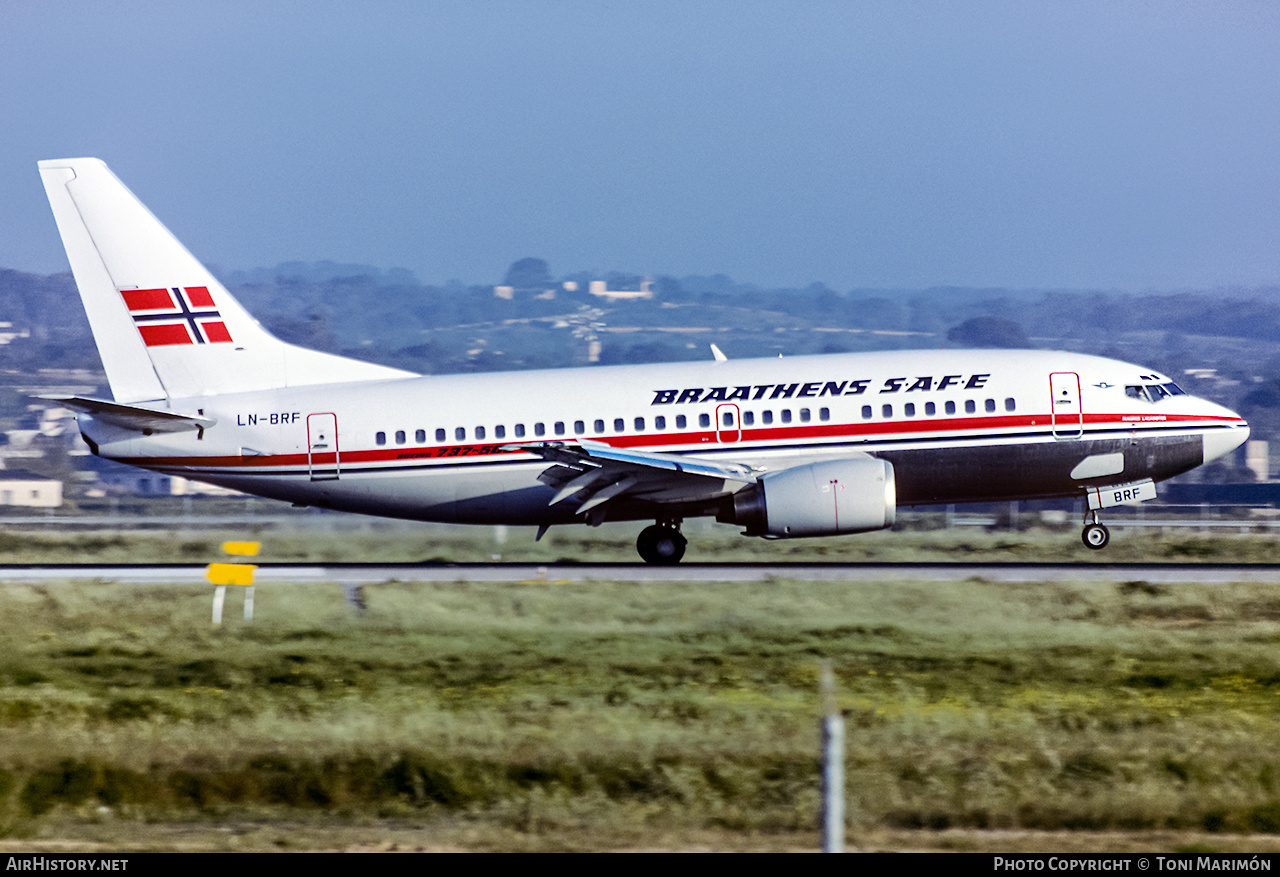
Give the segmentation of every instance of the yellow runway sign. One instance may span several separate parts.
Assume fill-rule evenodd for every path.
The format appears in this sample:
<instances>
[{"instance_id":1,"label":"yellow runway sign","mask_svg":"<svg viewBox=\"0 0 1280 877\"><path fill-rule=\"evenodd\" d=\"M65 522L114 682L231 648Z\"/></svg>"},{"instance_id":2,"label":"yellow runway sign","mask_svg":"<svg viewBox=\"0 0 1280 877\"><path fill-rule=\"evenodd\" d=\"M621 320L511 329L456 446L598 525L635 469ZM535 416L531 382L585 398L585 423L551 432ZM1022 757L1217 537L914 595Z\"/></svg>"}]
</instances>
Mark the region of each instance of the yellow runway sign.
<instances>
[{"instance_id":1,"label":"yellow runway sign","mask_svg":"<svg viewBox=\"0 0 1280 877\"><path fill-rule=\"evenodd\" d=\"M209 565L206 571L206 578L215 585L229 585L252 586L255 565L230 563L214 563Z\"/></svg>"}]
</instances>

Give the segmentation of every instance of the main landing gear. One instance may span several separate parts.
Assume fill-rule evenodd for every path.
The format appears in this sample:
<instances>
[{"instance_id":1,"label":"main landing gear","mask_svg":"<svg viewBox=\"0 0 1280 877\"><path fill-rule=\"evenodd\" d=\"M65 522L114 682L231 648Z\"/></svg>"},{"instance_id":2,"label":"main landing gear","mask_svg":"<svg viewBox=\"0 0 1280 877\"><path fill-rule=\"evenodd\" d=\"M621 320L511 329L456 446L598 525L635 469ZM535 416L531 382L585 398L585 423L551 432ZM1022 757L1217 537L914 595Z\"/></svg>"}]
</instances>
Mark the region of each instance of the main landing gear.
<instances>
[{"instance_id":1,"label":"main landing gear","mask_svg":"<svg viewBox=\"0 0 1280 877\"><path fill-rule=\"evenodd\" d=\"M1082 533L1082 541L1085 546L1094 550L1101 550L1109 544L1110 536L1109 529L1098 521L1097 511L1093 510L1088 514Z\"/></svg>"},{"instance_id":2,"label":"main landing gear","mask_svg":"<svg viewBox=\"0 0 1280 877\"><path fill-rule=\"evenodd\" d=\"M677 523L660 522L641 531L638 537L636 545L641 558L647 563L668 565L678 563L684 555L688 540L681 534Z\"/></svg>"}]
</instances>

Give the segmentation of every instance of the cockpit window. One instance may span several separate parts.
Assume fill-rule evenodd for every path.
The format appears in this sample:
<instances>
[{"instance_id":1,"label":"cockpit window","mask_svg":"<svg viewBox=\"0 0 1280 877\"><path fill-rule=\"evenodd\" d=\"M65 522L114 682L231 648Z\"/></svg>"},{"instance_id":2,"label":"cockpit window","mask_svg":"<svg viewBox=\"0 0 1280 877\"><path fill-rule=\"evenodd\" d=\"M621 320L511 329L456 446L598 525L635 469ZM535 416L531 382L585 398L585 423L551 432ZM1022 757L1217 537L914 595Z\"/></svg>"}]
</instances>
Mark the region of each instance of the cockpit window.
<instances>
[{"instance_id":1,"label":"cockpit window","mask_svg":"<svg viewBox=\"0 0 1280 877\"><path fill-rule=\"evenodd\" d=\"M1180 388L1176 383L1168 382L1163 384L1131 385L1125 387L1126 396L1150 402L1157 402L1169 396L1186 395L1185 391Z\"/></svg>"}]
</instances>

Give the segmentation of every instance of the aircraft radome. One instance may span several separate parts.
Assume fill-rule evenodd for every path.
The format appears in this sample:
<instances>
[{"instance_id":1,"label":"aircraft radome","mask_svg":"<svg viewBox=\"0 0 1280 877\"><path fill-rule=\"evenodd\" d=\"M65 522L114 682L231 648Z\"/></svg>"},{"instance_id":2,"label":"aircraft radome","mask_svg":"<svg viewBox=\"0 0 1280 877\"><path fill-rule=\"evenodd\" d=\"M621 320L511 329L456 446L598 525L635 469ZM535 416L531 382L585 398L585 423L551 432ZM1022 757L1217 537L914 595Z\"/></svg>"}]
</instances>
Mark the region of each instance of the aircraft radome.
<instances>
[{"instance_id":1,"label":"aircraft radome","mask_svg":"<svg viewBox=\"0 0 1280 877\"><path fill-rule=\"evenodd\" d=\"M649 520L636 545L645 561L674 564L685 552L681 521L700 515L742 527L745 535L784 538L856 533L890 528L900 505L1087 496L1084 544L1102 549L1110 538L1097 510L1155 497L1155 484L1226 454L1244 442L1250 430L1240 415L1184 392L1167 376L1122 361L1063 352L974 350L848 354L426 377L295 346L272 337L98 159L40 161L40 171L115 399L57 397L78 413L81 432L95 454L117 461L306 506L425 521L539 526Z\"/></svg>"}]
</instances>

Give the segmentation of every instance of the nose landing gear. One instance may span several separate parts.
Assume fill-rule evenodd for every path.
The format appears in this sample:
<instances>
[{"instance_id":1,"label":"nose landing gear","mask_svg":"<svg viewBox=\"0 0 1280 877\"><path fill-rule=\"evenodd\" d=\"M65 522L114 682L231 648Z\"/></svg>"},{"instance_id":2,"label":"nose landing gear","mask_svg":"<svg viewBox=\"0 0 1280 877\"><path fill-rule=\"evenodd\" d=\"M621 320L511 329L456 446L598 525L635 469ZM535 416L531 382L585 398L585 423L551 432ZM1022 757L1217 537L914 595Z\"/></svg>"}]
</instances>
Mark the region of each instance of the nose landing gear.
<instances>
[{"instance_id":1,"label":"nose landing gear","mask_svg":"<svg viewBox=\"0 0 1280 877\"><path fill-rule=\"evenodd\" d=\"M1110 536L1108 528L1099 522L1097 510L1089 511L1082 533L1082 541L1085 546L1094 550L1101 550L1109 544Z\"/></svg>"},{"instance_id":2,"label":"nose landing gear","mask_svg":"<svg viewBox=\"0 0 1280 877\"><path fill-rule=\"evenodd\" d=\"M660 522L641 531L636 542L637 551L646 563L670 565L678 563L684 555L688 540L679 531L678 523L670 523Z\"/></svg>"}]
</instances>

